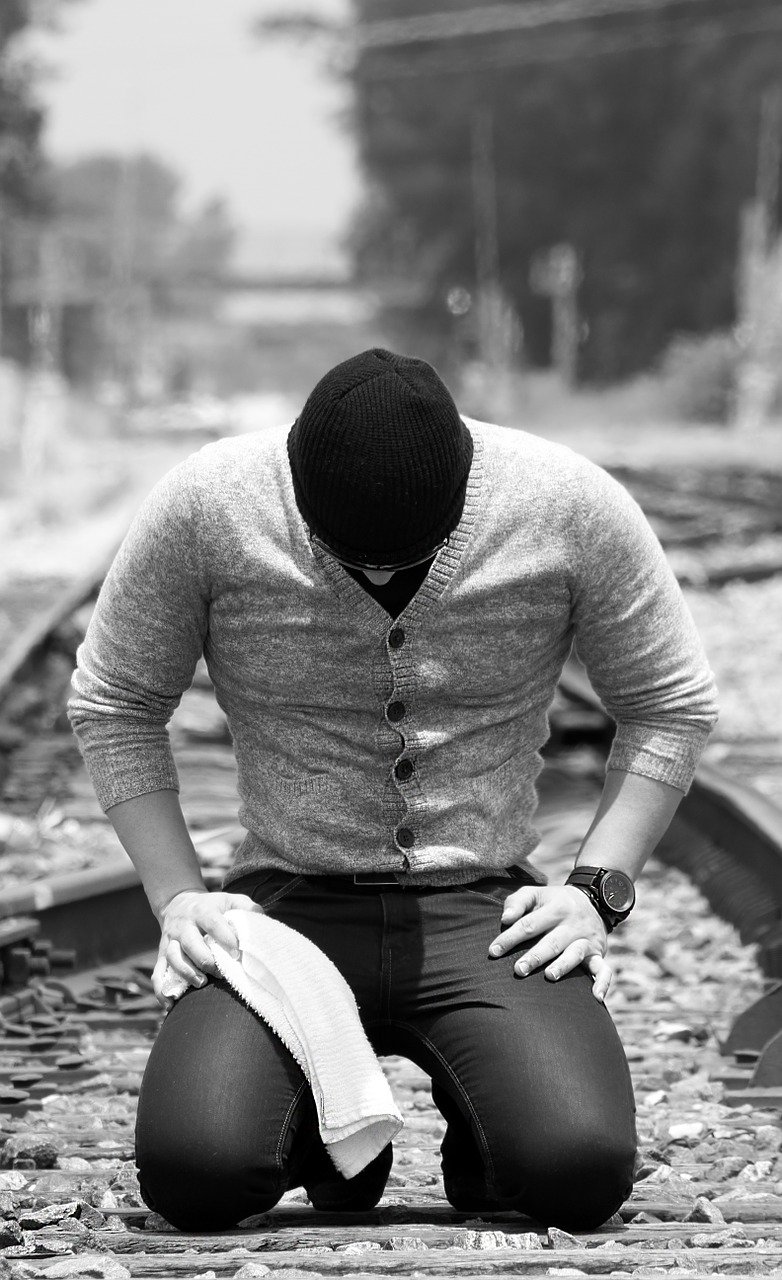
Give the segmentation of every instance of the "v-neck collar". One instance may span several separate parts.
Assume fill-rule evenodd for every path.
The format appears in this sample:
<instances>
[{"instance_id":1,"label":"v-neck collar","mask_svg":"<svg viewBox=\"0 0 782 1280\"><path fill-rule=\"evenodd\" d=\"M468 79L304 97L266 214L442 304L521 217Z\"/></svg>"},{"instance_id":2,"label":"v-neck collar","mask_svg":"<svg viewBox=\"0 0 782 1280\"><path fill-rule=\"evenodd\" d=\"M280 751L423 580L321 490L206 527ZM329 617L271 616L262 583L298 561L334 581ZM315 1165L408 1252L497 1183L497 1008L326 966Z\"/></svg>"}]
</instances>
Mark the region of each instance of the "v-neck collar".
<instances>
[{"instance_id":1,"label":"v-neck collar","mask_svg":"<svg viewBox=\"0 0 782 1280\"><path fill-rule=\"evenodd\" d=\"M462 514L446 545L440 549L419 588L397 618L390 618L388 612L343 567L338 560L309 540L305 523L302 519L308 546L317 565L343 604L357 621L369 626L372 632L382 635L392 626L402 625L415 626L438 600L458 569L474 529L484 480L484 434L470 422L470 432L474 446Z\"/></svg>"},{"instance_id":2,"label":"v-neck collar","mask_svg":"<svg viewBox=\"0 0 782 1280\"><path fill-rule=\"evenodd\" d=\"M356 622L369 627L373 633L385 634L392 625L415 626L438 600L458 569L475 527L484 477L484 439L479 427L469 420L468 425L474 444L473 457L467 482L464 505L459 522L451 534L447 545L438 551L426 576L415 594L396 619L392 619L381 603L373 598L344 568L335 558L311 542L306 525L295 504L291 482L291 498L298 513L306 543L318 568ZM289 464L285 453L285 464L289 473Z\"/></svg>"}]
</instances>

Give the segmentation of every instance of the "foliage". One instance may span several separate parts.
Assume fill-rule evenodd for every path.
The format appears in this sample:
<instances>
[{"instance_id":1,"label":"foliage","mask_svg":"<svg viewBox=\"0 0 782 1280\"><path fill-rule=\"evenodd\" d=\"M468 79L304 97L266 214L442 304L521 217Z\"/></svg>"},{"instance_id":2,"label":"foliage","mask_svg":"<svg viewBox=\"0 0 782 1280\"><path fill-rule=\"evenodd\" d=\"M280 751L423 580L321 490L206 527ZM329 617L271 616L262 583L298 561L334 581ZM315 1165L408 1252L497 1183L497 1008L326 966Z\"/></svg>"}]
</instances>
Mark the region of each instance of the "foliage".
<instances>
[{"instance_id":1,"label":"foliage","mask_svg":"<svg viewBox=\"0 0 782 1280\"><path fill-rule=\"evenodd\" d=\"M186 318L195 328L210 321L220 296L235 233L227 209L220 200L212 199L191 213L182 209L179 178L162 160L142 154L134 156L93 155L68 163L49 165L45 172L46 207L41 217L5 218L4 326L3 345L6 354L23 364L53 362L75 382L89 382L102 372L129 389L140 382L143 368L161 370L186 358L164 352L159 321ZM30 323L30 316L49 304L56 309L44 325Z\"/></svg>"},{"instance_id":2,"label":"foliage","mask_svg":"<svg viewBox=\"0 0 782 1280\"><path fill-rule=\"evenodd\" d=\"M178 292L186 291L189 308L197 302L193 293L212 294L224 274L235 235L224 203L213 198L190 216L181 211L178 175L157 157L141 154L136 156L96 155L50 168L50 187L55 229L65 243L87 288L99 288L111 282L148 288L155 310L176 310Z\"/></svg>"},{"instance_id":3,"label":"foliage","mask_svg":"<svg viewBox=\"0 0 782 1280\"><path fill-rule=\"evenodd\" d=\"M550 305L531 291L528 269L535 253L563 240L577 246L585 273L579 301L586 324L581 356L582 374L600 378L620 376L651 365L675 333L727 327L733 320L737 230L740 207L753 194L760 100L765 87L778 81L782 49L782 26L759 35L739 24L770 13L764 0L705 0L682 11L594 18L547 29L359 51L350 74L355 96L354 122L369 193L352 239L362 274L392 286L415 281L418 291L414 312L437 326L442 343L458 342L465 323L449 315L444 301L455 287L475 291L475 222L472 192L471 125L478 107L490 106L493 115L501 282L522 318L528 359L547 362L550 337ZM353 0L359 22L476 8L474 0Z\"/></svg>"},{"instance_id":4,"label":"foliage","mask_svg":"<svg viewBox=\"0 0 782 1280\"><path fill-rule=\"evenodd\" d=\"M34 95L35 78L32 67L18 49L19 39L34 22L35 16L32 0L3 0L0 4L0 200L4 208L23 211L41 205L39 140L43 122L43 112Z\"/></svg>"}]
</instances>

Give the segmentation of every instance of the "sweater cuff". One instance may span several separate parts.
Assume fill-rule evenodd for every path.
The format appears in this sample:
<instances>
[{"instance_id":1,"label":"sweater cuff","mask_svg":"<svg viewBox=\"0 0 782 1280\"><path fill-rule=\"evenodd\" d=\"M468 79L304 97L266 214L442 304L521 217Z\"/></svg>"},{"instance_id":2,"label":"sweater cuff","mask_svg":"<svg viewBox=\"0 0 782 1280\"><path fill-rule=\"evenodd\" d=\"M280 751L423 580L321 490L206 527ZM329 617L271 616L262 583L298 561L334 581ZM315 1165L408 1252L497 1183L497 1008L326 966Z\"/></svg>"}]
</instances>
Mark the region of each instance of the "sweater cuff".
<instances>
[{"instance_id":1,"label":"sweater cuff","mask_svg":"<svg viewBox=\"0 0 782 1280\"><path fill-rule=\"evenodd\" d=\"M83 749L83 755L99 804L104 812L115 805L156 791L169 790L179 791L179 779L171 751L167 746L153 753L146 750L143 757L126 749L109 751L102 745L94 751Z\"/></svg>"},{"instance_id":2,"label":"sweater cuff","mask_svg":"<svg viewBox=\"0 0 782 1280\"><path fill-rule=\"evenodd\" d=\"M708 730L688 728L686 734L672 732L655 727L635 724L619 726L606 765L606 769L616 769L649 777L687 793L693 780L698 763L709 736Z\"/></svg>"}]
</instances>

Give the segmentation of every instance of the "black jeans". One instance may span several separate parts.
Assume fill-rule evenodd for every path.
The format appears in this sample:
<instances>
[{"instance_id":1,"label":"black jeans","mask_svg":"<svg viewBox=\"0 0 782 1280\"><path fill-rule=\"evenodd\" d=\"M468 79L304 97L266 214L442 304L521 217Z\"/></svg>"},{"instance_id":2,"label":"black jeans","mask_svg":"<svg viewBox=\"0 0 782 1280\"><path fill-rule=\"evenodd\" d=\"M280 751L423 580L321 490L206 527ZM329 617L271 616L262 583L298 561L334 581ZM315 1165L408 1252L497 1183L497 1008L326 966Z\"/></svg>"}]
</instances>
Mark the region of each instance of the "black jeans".
<instances>
[{"instance_id":1,"label":"black jeans","mask_svg":"<svg viewBox=\"0 0 782 1280\"><path fill-rule=\"evenodd\" d=\"M499 876L451 889L353 890L323 879L265 871L233 883L277 918L306 935L333 960L354 992L364 1026L377 1053L406 1055L431 1075L433 1100L448 1124L441 1148L445 1195L456 1208L465 1210L516 1209L546 1224L586 1230L608 1219L630 1194L636 1142L633 1093L625 1055L608 1011L591 994L591 977L581 969L552 984L539 971L523 979L514 975L513 962L520 949L494 961L486 953L499 928L502 902L518 884ZM300 1068L278 1039L220 980L188 992L167 1015L151 1053L139 1099L135 1150L145 1202L183 1230L223 1229L273 1206L287 1189L301 1185L319 1188L316 1207L335 1207L323 1180L343 1185L345 1208L370 1207L381 1196L391 1152L347 1183L329 1163L318 1134L312 1094Z\"/></svg>"}]
</instances>

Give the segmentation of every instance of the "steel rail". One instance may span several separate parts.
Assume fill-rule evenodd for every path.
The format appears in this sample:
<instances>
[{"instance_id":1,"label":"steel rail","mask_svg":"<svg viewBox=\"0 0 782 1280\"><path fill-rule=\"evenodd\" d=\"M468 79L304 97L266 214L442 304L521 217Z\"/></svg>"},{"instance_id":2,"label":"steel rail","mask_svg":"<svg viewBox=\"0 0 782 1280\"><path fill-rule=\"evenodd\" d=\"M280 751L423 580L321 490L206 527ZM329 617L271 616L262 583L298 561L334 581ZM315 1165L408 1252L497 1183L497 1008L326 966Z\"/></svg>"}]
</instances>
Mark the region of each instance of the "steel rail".
<instances>
[{"instance_id":1,"label":"steel rail","mask_svg":"<svg viewBox=\"0 0 782 1280\"><path fill-rule=\"evenodd\" d=\"M658 849L658 855L670 862L675 861L688 873L709 900L715 912L737 926L745 942L759 943L759 962L767 975L782 978L782 811L758 791L731 778L724 770L702 763L698 767L693 784L680 805L669 832ZM581 705L593 715L602 713L606 723L605 745L610 742L612 720L589 681L585 669L572 659L563 672L559 687L567 699ZM745 893L737 892L736 875L751 882ZM699 835L701 847L688 853L685 845ZM707 845L712 857L705 857Z\"/></svg>"},{"instance_id":2,"label":"steel rail","mask_svg":"<svg viewBox=\"0 0 782 1280\"><path fill-rule=\"evenodd\" d=\"M22 673L25 666L50 640L60 626L64 624L74 612L96 595L116 552L117 544L113 543L109 552L104 552L88 572L66 588L50 607L39 614L24 628L0 659L0 707L11 685Z\"/></svg>"},{"instance_id":3,"label":"steel rail","mask_svg":"<svg viewBox=\"0 0 782 1280\"><path fill-rule=\"evenodd\" d=\"M702 763L668 830L655 851L658 858L682 871L699 887L715 913L736 927L744 944L757 946L758 965L769 979L782 979L782 810L753 788L730 777L724 770ZM766 1100L771 1106L782 1103L782 984L778 981L738 1017L721 1049L753 1065L746 1075L746 1090L733 1090L734 1102ZM565 697L593 716L603 713L607 732L596 737L607 754L614 724L590 683L583 666L571 658L562 675L559 688Z\"/></svg>"},{"instance_id":4,"label":"steel rail","mask_svg":"<svg viewBox=\"0 0 782 1280\"><path fill-rule=\"evenodd\" d=\"M700 765L692 787L656 852L662 860L681 869L697 884L716 913L736 926L744 943L757 945L759 965L768 977L782 978L782 812L763 796L711 765ZM135 871L129 864L55 877L6 894L0 904L0 922L31 921L30 938L38 931L54 951L71 948L77 938L80 967L113 962L154 946L158 930ZM10 689L72 613L95 595L115 552L113 548L24 631L0 665L0 707ZM582 711L566 726L565 742L580 737L596 743L607 756L613 724L580 665L571 660L563 672L559 688L567 704ZM774 1032L782 1033L782 999L771 996L760 1010L750 1010L737 1025L737 1035L752 1026L752 1051L759 1050ZM19 941L4 943L0 932L0 965L13 950L15 961L20 959Z\"/></svg>"}]
</instances>

